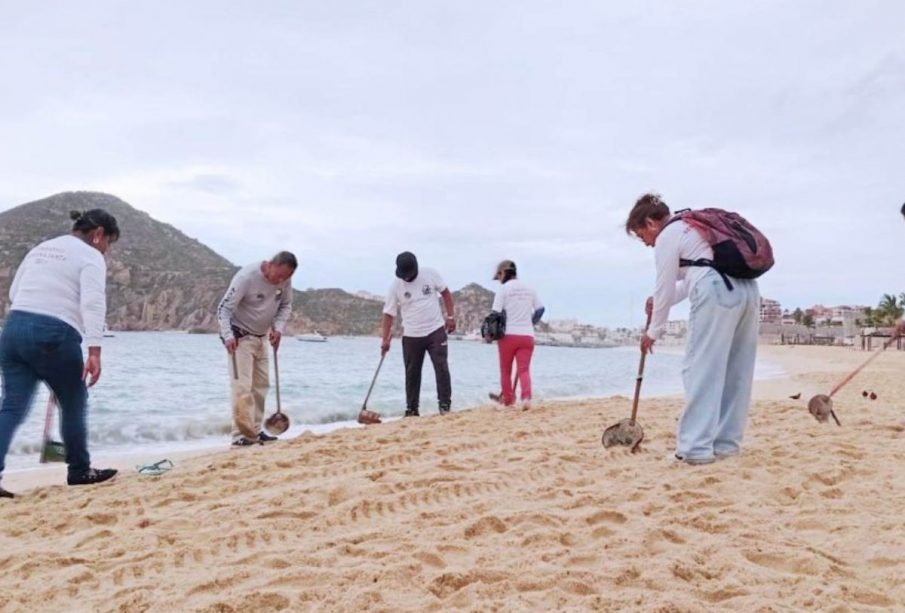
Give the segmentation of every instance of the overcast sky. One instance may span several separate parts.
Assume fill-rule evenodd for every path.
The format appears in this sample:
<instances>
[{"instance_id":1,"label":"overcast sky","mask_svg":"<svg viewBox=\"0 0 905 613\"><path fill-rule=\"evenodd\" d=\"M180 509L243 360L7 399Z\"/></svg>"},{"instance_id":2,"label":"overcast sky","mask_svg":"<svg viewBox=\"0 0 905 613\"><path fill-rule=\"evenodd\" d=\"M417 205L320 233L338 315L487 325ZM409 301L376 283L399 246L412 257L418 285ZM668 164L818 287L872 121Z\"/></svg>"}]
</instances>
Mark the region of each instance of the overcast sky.
<instances>
[{"instance_id":1,"label":"overcast sky","mask_svg":"<svg viewBox=\"0 0 905 613\"><path fill-rule=\"evenodd\" d=\"M488 287L496 261L511 257L548 307L548 318L576 317L600 325L637 325L654 277L652 250L625 236L621 224L637 196L656 189L673 209L714 205L739 211L764 230L775 246L777 265L761 282L762 293L787 305L876 303L882 293L905 291L905 223L898 212L905 198L905 3L899 1L691 2L508 1L250 2L31 2L0 0L0 211L65 190L105 190L202 241L239 265L287 248L301 257L294 285L385 292L392 279L396 252L412 249L423 265L437 268L453 289L475 280Z\"/></svg>"}]
</instances>

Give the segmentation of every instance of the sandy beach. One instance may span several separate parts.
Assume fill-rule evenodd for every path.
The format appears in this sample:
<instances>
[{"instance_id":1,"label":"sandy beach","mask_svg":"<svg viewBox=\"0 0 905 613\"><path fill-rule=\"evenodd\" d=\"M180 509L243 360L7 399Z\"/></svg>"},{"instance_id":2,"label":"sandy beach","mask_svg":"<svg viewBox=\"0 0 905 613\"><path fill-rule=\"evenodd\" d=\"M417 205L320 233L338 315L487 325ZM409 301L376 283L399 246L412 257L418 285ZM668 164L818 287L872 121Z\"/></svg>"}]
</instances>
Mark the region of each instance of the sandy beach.
<instances>
[{"instance_id":1,"label":"sandy beach","mask_svg":"<svg viewBox=\"0 0 905 613\"><path fill-rule=\"evenodd\" d=\"M817 423L805 410L808 397L828 390L868 355L855 349L800 347L761 347L762 355L785 366L789 377L758 382L743 456L693 468L670 460L681 398L642 399L639 419L647 434L641 454L601 448L601 430L629 414L629 398L538 404L529 412L500 412L491 407L283 441L270 446L177 458L175 470L156 478L126 471L110 484L89 488L67 488L59 470L48 485L35 488L26 472L4 477L4 486L21 494L0 504L0 611L88 610L107 611L541 611L628 610L651 611L856 611L894 609L905 603L905 364L905 353L887 352L837 395L836 408L844 427ZM875 390L878 400L862 399L861 390Z\"/></svg>"}]
</instances>

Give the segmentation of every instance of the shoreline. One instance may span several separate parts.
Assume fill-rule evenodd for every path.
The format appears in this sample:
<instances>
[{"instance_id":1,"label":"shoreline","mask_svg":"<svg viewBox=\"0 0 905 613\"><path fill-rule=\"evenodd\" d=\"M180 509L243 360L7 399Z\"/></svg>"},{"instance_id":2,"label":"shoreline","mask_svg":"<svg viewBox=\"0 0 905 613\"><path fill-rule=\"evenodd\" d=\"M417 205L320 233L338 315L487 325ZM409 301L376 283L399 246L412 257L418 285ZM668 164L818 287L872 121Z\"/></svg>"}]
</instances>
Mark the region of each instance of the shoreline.
<instances>
[{"instance_id":1,"label":"shoreline","mask_svg":"<svg viewBox=\"0 0 905 613\"><path fill-rule=\"evenodd\" d=\"M136 465L142 465L168 459L176 463L190 459L227 452L242 451L231 449L228 437L210 438L141 445L141 450L127 451L119 449L92 451L92 465L105 468L117 468L123 474L136 474ZM38 488L66 483L66 463L52 463L23 467L7 468L0 482L7 490L23 494ZM321 424L302 424L290 428L289 435L281 435L279 443L285 443L303 436L326 436L342 430L365 428L352 419ZM543 405L552 406L613 400L624 398L620 393L607 396L587 396L581 395L543 399ZM783 379L792 376L783 365L771 360L772 355L762 363L769 374L755 379L755 384ZM645 395L642 389L641 400L674 399L681 397L682 391ZM658 349L658 353L681 355L684 351L684 346L667 345ZM488 403L461 408L458 412L474 411L494 405ZM388 417L383 420L384 424L396 421L402 417ZM759 346L759 352L766 346Z\"/></svg>"}]
</instances>

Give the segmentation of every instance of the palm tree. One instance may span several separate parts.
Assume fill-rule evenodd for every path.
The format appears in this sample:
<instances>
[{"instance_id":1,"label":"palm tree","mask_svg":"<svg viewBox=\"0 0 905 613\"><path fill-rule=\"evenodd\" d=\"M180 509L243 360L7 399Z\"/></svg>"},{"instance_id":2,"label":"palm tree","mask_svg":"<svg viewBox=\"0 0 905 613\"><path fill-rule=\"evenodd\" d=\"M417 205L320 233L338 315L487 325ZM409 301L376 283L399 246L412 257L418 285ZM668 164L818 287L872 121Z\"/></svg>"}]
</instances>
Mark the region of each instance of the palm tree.
<instances>
[{"instance_id":1,"label":"palm tree","mask_svg":"<svg viewBox=\"0 0 905 613\"><path fill-rule=\"evenodd\" d=\"M864 317L863 322L865 327L874 327L876 324L876 314L873 308L868 306L863 309Z\"/></svg>"},{"instance_id":2,"label":"palm tree","mask_svg":"<svg viewBox=\"0 0 905 613\"><path fill-rule=\"evenodd\" d=\"M880 323L887 325L894 325L896 321L900 319L905 311L905 307L903 307L896 296L891 294L884 294L876 310L880 316Z\"/></svg>"}]
</instances>

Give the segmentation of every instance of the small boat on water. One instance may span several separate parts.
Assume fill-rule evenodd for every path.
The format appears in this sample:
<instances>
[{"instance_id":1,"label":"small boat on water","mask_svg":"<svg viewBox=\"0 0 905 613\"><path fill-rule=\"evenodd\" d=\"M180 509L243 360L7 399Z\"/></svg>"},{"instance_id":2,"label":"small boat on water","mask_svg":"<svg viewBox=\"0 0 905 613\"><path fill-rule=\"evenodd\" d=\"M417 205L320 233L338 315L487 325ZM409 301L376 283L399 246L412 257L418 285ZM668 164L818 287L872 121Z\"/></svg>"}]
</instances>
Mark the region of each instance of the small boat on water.
<instances>
[{"instance_id":1,"label":"small boat on water","mask_svg":"<svg viewBox=\"0 0 905 613\"><path fill-rule=\"evenodd\" d=\"M318 333L315 329L315 331L311 333L307 333L296 335L296 339L300 341L307 342L327 342L327 337Z\"/></svg>"}]
</instances>

